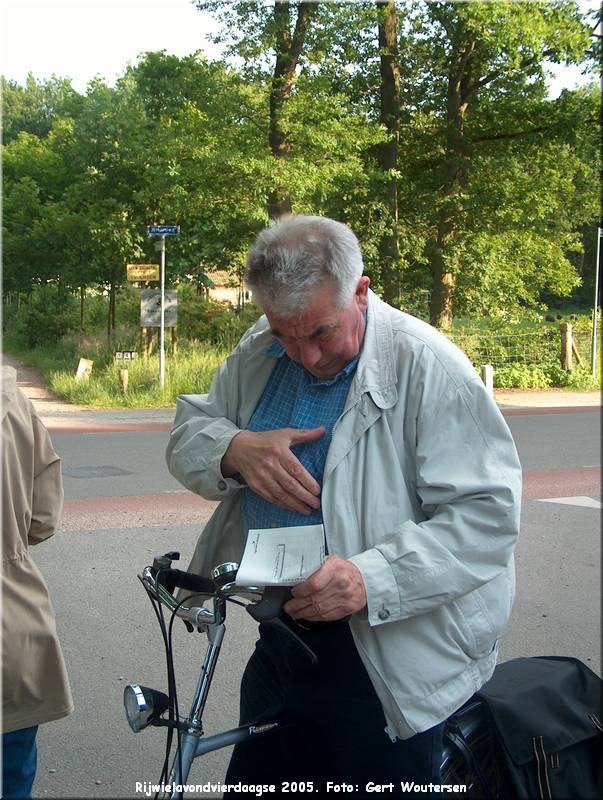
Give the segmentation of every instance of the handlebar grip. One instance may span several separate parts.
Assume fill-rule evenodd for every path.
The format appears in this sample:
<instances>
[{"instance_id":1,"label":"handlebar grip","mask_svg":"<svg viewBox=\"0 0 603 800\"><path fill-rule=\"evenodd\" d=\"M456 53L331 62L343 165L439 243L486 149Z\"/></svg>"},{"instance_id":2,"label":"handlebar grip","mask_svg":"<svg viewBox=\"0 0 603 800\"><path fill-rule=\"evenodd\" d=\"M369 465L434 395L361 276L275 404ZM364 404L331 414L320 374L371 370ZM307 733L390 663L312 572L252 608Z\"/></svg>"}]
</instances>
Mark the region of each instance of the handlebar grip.
<instances>
[{"instance_id":1,"label":"handlebar grip","mask_svg":"<svg viewBox=\"0 0 603 800\"><path fill-rule=\"evenodd\" d=\"M276 618L279 614L284 604L292 597L291 592L291 587L287 586L270 586L265 588L262 599L259 603L253 605L247 606L247 610L252 617L258 622L267 622Z\"/></svg>"},{"instance_id":2,"label":"handlebar grip","mask_svg":"<svg viewBox=\"0 0 603 800\"><path fill-rule=\"evenodd\" d=\"M214 594L216 588L214 582L208 578L181 570L169 568L159 572L159 581L170 593L176 588L181 588L185 590L207 594Z\"/></svg>"}]
</instances>

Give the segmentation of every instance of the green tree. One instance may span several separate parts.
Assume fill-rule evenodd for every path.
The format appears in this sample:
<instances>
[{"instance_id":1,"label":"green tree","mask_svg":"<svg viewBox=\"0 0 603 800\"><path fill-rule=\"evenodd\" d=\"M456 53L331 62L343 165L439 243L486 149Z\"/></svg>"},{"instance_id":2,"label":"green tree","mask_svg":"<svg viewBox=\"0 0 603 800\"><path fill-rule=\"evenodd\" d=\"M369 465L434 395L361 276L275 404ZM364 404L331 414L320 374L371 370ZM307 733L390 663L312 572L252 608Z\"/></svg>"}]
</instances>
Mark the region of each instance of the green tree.
<instances>
[{"instance_id":1,"label":"green tree","mask_svg":"<svg viewBox=\"0 0 603 800\"><path fill-rule=\"evenodd\" d=\"M72 145L64 154L74 166L78 176L64 196L68 208L79 216L85 237L80 240L80 253L76 259L87 259L70 273L69 282L83 294L85 287L90 283L107 287L109 294L107 329L110 338L116 326L116 293L126 280L126 263L136 260L143 252L145 211L137 201L139 187L144 184L146 161L152 152L147 136L145 112L133 82L123 78L113 90L97 79L89 85L84 105L74 124Z\"/></svg>"},{"instance_id":2,"label":"green tree","mask_svg":"<svg viewBox=\"0 0 603 800\"><path fill-rule=\"evenodd\" d=\"M50 217L49 209L55 204L60 202L75 178L71 162L61 156L62 149L71 137L71 122L67 119L61 119L44 139L34 134L23 132L5 146L3 157L4 201L3 216L4 278L4 290L30 293L33 284L55 280L63 273L64 261L63 254L57 249L57 239L51 225L47 224Z\"/></svg>"},{"instance_id":3,"label":"green tree","mask_svg":"<svg viewBox=\"0 0 603 800\"><path fill-rule=\"evenodd\" d=\"M269 218L277 218L292 211L292 199L286 179L284 164L290 157L292 147L286 124L286 107L293 93L309 27L313 18L318 12L320 4L315 2L293 2L289 0L274 0L272 7L244 2L227 3L222 0L195 0L199 10L213 11L220 14L225 28L235 32L230 51L244 57L249 73L256 79L266 80L265 61L269 53L273 53L273 67L269 82L269 113L268 142L274 161L274 176L268 199L267 209ZM249 70L251 58L260 68Z\"/></svg>"},{"instance_id":4,"label":"green tree","mask_svg":"<svg viewBox=\"0 0 603 800\"><path fill-rule=\"evenodd\" d=\"M424 118L429 120L439 137L431 184L437 191L436 223L429 240L426 254L431 275L431 322L445 330L451 326L457 288L473 254L468 246L470 232L465 221L485 197L471 196L471 183L475 165L484 163L489 146L490 162L509 167L517 177L521 157L513 165L500 151L502 141L516 144L525 141L533 154L535 140L554 133L552 104L544 101L544 60L580 62L584 58L589 42L589 31L579 13L576 2L557 1L545 4L524 2L466 3L434 2L423 5L415 22L421 32L422 43L415 56L421 60L422 79L417 87ZM515 247L526 241L525 261L533 266L533 231L525 239L515 238ZM486 209L481 205L481 221L487 222ZM540 287L530 282L535 292ZM522 205L511 201L511 207Z\"/></svg>"},{"instance_id":5,"label":"green tree","mask_svg":"<svg viewBox=\"0 0 603 800\"><path fill-rule=\"evenodd\" d=\"M239 264L250 238L265 219L270 166L264 140L266 121L264 91L221 62L209 63L197 55L181 59L161 53L148 53L128 74L137 85L140 99L147 110L147 128L152 147L146 163L144 179L137 194L137 202L146 209L150 222L179 223L182 233L170 246L170 264L177 274L185 276L202 264L209 268L226 268Z\"/></svg>"},{"instance_id":6,"label":"green tree","mask_svg":"<svg viewBox=\"0 0 603 800\"><path fill-rule=\"evenodd\" d=\"M3 141L5 145L13 141L22 132L29 133L44 139L49 133L56 118L60 116L72 116L76 114L82 102L82 97L72 88L70 79L55 76L45 81L38 81L30 72L23 87L15 81L2 78L2 125Z\"/></svg>"}]
</instances>

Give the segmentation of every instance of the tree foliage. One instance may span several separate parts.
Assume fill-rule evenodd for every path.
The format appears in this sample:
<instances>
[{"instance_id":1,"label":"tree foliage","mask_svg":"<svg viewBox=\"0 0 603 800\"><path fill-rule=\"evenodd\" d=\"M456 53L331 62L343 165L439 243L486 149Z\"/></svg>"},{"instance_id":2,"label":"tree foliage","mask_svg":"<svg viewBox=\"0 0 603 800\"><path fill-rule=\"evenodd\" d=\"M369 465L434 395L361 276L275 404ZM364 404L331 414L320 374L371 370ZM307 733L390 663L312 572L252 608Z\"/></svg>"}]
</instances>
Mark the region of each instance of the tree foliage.
<instances>
[{"instance_id":1,"label":"tree foliage","mask_svg":"<svg viewBox=\"0 0 603 800\"><path fill-rule=\"evenodd\" d=\"M108 328L113 329L117 294L125 283L126 263L158 259L145 227L153 223L180 224L182 234L168 244L168 282L195 280L214 267L241 274L250 240L272 217L289 211L322 214L346 221L358 233L374 288L395 304L407 305L411 297L429 293L431 322L449 328L454 314L510 316L538 306L542 296L568 296L589 273L581 242L599 215L599 90L594 86L548 98L544 78L547 61L590 64L599 42L574 1L528 2L400 2L385 0L357 3L256 3L197 0L196 5L220 17L223 25L218 37L228 46L225 60L207 61L199 52L180 58L161 52L144 53L112 88L95 79L80 96L63 77L40 83L31 75L23 86L3 80L4 165L3 234L5 295L27 295L34 284L55 285L84 299L89 288L109 292Z\"/></svg>"}]
</instances>

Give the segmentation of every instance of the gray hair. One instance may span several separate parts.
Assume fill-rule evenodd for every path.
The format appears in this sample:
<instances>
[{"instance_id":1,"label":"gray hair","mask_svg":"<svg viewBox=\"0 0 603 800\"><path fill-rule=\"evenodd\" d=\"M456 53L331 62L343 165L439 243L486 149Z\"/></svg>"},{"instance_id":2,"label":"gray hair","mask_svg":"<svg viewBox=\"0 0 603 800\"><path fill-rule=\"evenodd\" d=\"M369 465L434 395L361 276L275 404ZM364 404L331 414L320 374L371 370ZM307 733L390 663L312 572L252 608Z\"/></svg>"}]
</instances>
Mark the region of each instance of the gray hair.
<instances>
[{"instance_id":1,"label":"gray hair","mask_svg":"<svg viewBox=\"0 0 603 800\"><path fill-rule=\"evenodd\" d=\"M328 218L315 216L295 215L276 221L260 233L248 255L245 282L252 291L256 302L263 310L267 307L276 311L283 317L295 316L306 308L316 290L331 285L335 292L335 300L339 308L345 308L351 303L359 280L363 272L363 262L358 240L352 231L344 224Z\"/></svg>"}]
</instances>

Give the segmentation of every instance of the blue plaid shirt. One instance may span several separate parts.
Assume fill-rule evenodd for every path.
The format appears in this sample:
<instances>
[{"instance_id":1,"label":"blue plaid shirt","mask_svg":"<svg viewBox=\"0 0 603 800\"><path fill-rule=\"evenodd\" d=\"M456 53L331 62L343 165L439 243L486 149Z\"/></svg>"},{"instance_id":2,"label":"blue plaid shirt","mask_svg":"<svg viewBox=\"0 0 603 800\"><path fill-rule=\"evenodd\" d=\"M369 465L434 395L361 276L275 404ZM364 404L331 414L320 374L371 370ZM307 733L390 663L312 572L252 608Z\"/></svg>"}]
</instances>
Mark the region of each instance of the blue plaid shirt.
<instances>
[{"instance_id":1,"label":"blue plaid shirt","mask_svg":"<svg viewBox=\"0 0 603 800\"><path fill-rule=\"evenodd\" d=\"M321 485L327 455L335 423L343 411L348 393L358 362L358 357L348 364L335 378L328 380L317 380L301 366L289 358L281 344L275 340L266 350L266 354L279 359L248 425L248 431L265 431L289 427L309 429L324 426L327 432L318 440L292 446L291 450L317 482ZM247 487L244 499L244 514L248 529L309 525L323 523L322 510L317 509L307 516L297 512L284 509L270 503Z\"/></svg>"}]
</instances>

